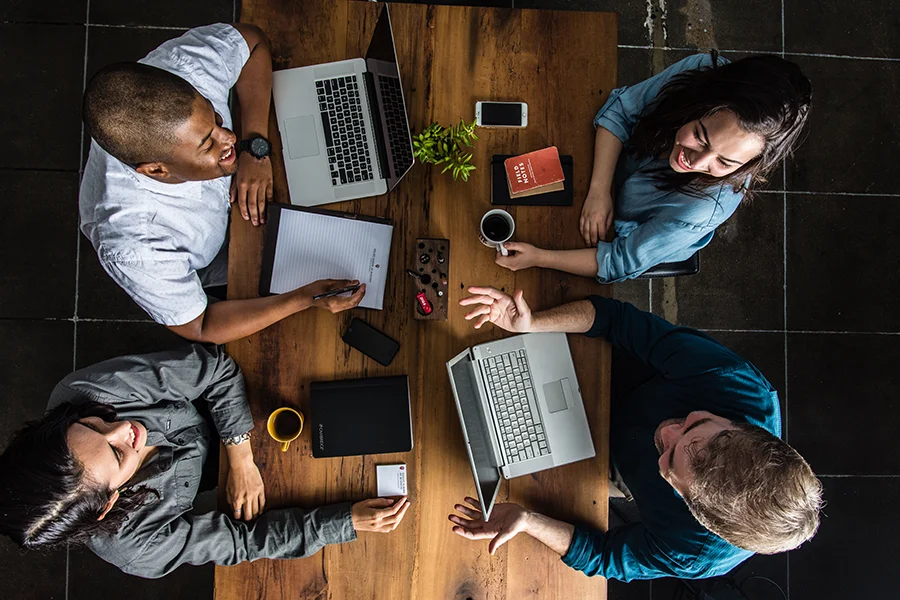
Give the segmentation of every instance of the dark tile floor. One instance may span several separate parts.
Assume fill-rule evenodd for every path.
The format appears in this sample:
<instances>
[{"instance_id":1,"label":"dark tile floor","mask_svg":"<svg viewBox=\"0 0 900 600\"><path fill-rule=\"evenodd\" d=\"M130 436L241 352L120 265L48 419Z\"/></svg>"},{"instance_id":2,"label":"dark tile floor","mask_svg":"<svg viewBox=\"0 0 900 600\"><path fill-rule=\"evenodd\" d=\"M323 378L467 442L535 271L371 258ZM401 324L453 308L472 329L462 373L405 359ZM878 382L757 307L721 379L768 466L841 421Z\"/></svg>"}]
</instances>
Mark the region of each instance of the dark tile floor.
<instances>
[{"instance_id":1,"label":"dark tile floor","mask_svg":"<svg viewBox=\"0 0 900 600\"><path fill-rule=\"evenodd\" d=\"M900 412L900 378L894 362L900 353L900 318L891 310L900 291L896 237L900 232L900 186L891 176L900 145L900 120L895 105L900 93L900 0L644 0L443 0L447 3L619 12L619 84L633 84L698 49L716 47L735 59L754 52L783 53L800 64L816 86L808 142L754 201L741 208L704 251L701 274L688 279L628 282L614 287L616 296L684 324L702 328L754 361L779 391L788 437L821 475L828 504L820 534L809 545L785 555L753 558L731 575L751 600L893 597L892 549L900 521L892 517L900 497L900 462L893 451ZM7 341L0 349L0 445L22 421L40 416L53 385L70 370L125 352L145 351L172 345L176 338L151 322L103 273L89 244L77 236L77 188L85 147L78 114L85 78L108 62L137 58L186 27L234 18L235 0L124 2L116 0L0 0L0 52L3 56L0 136L0 187L7 205L0 246L5 257L0 288L0 333ZM25 555L0 540L0 598L61 600L115 594L134 599L199 600L212 597L212 568L185 568L164 579L150 583L123 575L82 551ZM620 600L691 598L693 593L675 579L610 585L610 598ZM715 581L692 585L715 595Z\"/></svg>"}]
</instances>

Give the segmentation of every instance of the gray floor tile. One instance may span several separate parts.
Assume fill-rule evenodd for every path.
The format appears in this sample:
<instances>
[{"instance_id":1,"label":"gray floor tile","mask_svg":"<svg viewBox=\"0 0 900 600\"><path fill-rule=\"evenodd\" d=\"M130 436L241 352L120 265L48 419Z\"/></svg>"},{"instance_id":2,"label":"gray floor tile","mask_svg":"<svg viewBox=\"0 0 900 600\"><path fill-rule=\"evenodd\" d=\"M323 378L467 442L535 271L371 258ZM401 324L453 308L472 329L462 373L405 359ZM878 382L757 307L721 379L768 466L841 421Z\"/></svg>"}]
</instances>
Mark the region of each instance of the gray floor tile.
<instances>
[{"instance_id":1,"label":"gray floor tile","mask_svg":"<svg viewBox=\"0 0 900 600\"><path fill-rule=\"evenodd\" d=\"M821 0L817 2L785 1L785 43L787 52L815 53L900 58L900 36L896 35L900 27L900 3L881 0L859 0L852 2L841 0Z\"/></svg>"},{"instance_id":2,"label":"gray floor tile","mask_svg":"<svg viewBox=\"0 0 900 600\"><path fill-rule=\"evenodd\" d=\"M125 2L118 0L92 0L90 6L90 22L96 24L137 25L181 27L192 27L219 22L234 22L234 0L194 0L190 2L175 0L158 0L154 2Z\"/></svg>"},{"instance_id":3,"label":"gray floor tile","mask_svg":"<svg viewBox=\"0 0 900 600\"><path fill-rule=\"evenodd\" d=\"M0 320L0 337L4 342L0 347L0 410L0 447L5 448L11 434L22 426L26 421L40 418L44 414L50 394L57 383L72 371L73 322L64 321Z\"/></svg>"},{"instance_id":4,"label":"gray floor tile","mask_svg":"<svg viewBox=\"0 0 900 600\"><path fill-rule=\"evenodd\" d=\"M757 52L780 52L782 48L781 29L781 0L669 0L664 2L666 10L667 47L687 47L733 49Z\"/></svg>"},{"instance_id":5,"label":"gray floor tile","mask_svg":"<svg viewBox=\"0 0 900 600\"><path fill-rule=\"evenodd\" d=\"M896 597L897 586L895 574L896 558L896 541L900 533L900 519L896 519L896 508L900 500L900 479L866 478L825 478L823 482L826 504L819 531L815 538L790 554L790 600L819 600L836 598L871 599L884 599Z\"/></svg>"},{"instance_id":6,"label":"gray floor tile","mask_svg":"<svg viewBox=\"0 0 900 600\"><path fill-rule=\"evenodd\" d=\"M638 49L632 48L618 48L617 83L618 86L634 85L652 76L652 50L642 48Z\"/></svg>"},{"instance_id":7,"label":"gray floor tile","mask_svg":"<svg viewBox=\"0 0 900 600\"><path fill-rule=\"evenodd\" d=\"M75 25L0 24L0 55L5 56L0 74L0 89L13 92L0 95L0 114L15 118L4 118L0 127L0 137L4 142L0 147L0 168L78 170L79 164L81 123L80 117L83 71L85 27Z\"/></svg>"},{"instance_id":8,"label":"gray floor tile","mask_svg":"<svg viewBox=\"0 0 900 600\"><path fill-rule=\"evenodd\" d=\"M650 589L650 581L636 581L625 583L615 580L608 580L607 585L607 600L651 600Z\"/></svg>"},{"instance_id":9,"label":"gray floor tile","mask_svg":"<svg viewBox=\"0 0 900 600\"><path fill-rule=\"evenodd\" d=\"M645 24L647 17L645 6L628 0L514 0L515 8L526 8L605 12L615 12L619 14L618 31L618 44L633 45L646 45L650 43L649 31Z\"/></svg>"},{"instance_id":10,"label":"gray floor tile","mask_svg":"<svg viewBox=\"0 0 900 600\"><path fill-rule=\"evenodd\" d=\"M0 0L0 21L7 22L72 23L85 23L87 0L44 0L37 2L30 0Z\"/></svg>"},{"instance_id":11,"label":"gray floor tile","mask_svg":"<svg viewBox=\"0 0 900 600\"><path fill-rule=\"evenodd\" d=\"M650 311L650 281L645 279L635 279L613 284L613 298L632 304L641 310Z\"/></svg>"},{"instance_id":12,"label":"gray floor tile","mask_svg":"<svg viewBox=\"0 0 900 600\"><path fill-rule=\"evenodd\" d=\"M82 368L110 358L128 354L139 354L174 348L188 343L165 327L155 323L111 322L80 322L78 326L76 368Z\"/></svg>"},{"instance_id":13,"label":"gray floor tile","mask_svg":"<svg viewBox=\"0 0 900 600\"><path fill-rule=\"evenodd\" d=\"M752 201L743 203L731 218L718 228L712 242L701 251L701 272L693 276L656 280L653 284L653 312L679 324L708 329L783 329L783 199L779 194L759 194Z\"/></svg>"},{"instance_id":14,"label":"gray floor tile","mask_svg":"<svg viewBox=\"0 0 900 600\"><path fill-rule=\"evenodd\" d=\"M790 330L861 331L900 331L900 314L896 309L896 300L900 291L900 246L896 243L900 232L900 198L811 195L789 195L787 207L787 322Z\"/></svg>"},{"instance_id":15,"label":"gray floor tile","mask_svg":"<svg viewBox=\"0 0 900 600\"><path fill-rule=\"evenodd\" d=\"M6 171L0 179L0 196L8 199L0 239L0 255L7 257L2 276L3 284L0 288L0 317L33 318L68 318L73 316L76 262L78 173L60 172Z\"/></svg>"},{"instance_id":16,"label":"gray floor tile","mask_svg":"<svg viewBox=\"0 0 900 600\"><path fill-rule=\"evenodd\" d=\"M98 598L126 598L130 600L212 600L214 596L214 565L193 566L189 565L182 566L166 577L151 580L125 574L116 567L106 563L86 549L72 549L70 553L69 589L68 600L94 600Z\"/></svg>"},{"instance_id":17,"label":"gray floor tile","mask_svg":"<svg viewBox=\"0 0 900 600\"><path fill-rule=\"evenodd\" d=\"M900 95L900 62L801 57L793 57L813 83L813 105L810 113L808 138L788 166L787 179L789 191L900 193L900 180L895 176L897 156L900 151L900 116L896 109L896 100Z\"/></svg>"},{"instance_id":18,"label":"gray floor tile","mask_svg":"<svg viewBox=\"0 0 900 600\"><path fill-rule=\"evenodd\" d=\"M868 334L789 334L787 363L789 396L788 407L789 438L791 444L805 457L816 472L821 474L880 475L900 475L900 454L890 451L897 441L897 416L900 412L900 372L895 366L900 353L900 336L883 336Z\"/></svg>"},{"instance_id":19,"label":"gray floor tile","mask_svg":"<svg viewBox=\"0 0 900 600\"><path fill-rule=\"evenodd\" d=\"M0 597L18 600L66 600L66 550L50 552L22 551L10 540L4 536L0 538Z\"/></svg>"}]
</instances>

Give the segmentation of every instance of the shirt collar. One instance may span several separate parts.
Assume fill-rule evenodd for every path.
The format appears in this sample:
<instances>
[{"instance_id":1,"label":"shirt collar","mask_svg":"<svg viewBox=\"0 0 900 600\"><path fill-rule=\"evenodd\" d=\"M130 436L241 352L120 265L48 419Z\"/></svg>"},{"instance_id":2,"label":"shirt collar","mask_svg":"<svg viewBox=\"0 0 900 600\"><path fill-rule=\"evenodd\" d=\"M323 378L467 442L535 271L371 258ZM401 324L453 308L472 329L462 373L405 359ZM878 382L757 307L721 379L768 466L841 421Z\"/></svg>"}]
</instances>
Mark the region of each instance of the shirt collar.
<instances>
[{"instance_id":1,"label":"shirt collar","mask_svg":"<svg viewBox=\"0 0 900 600\"><path fill-rule=\"evenodd\" d=\"M201 190L202 182L198 181L191 181L175 184L161 182L140 173L130 166L122 163L122 165L128 174L133 180L137 186L153 193L179 198L198 200L201 198Z\"/></svg>"}]
</instances>

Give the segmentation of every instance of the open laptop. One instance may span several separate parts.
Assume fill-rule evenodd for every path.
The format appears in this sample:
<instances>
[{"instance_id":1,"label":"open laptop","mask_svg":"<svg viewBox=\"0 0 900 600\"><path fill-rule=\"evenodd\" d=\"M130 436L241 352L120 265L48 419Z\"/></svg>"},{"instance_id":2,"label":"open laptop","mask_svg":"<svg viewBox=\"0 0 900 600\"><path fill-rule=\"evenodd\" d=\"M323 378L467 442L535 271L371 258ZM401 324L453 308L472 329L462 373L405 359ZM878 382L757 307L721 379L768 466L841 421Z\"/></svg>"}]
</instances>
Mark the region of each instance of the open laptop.
<instances>
[{"instance_id":1,"label":"open laptop","mask_svg":"<svg viewBox=\"0 0 900 600\"><path fill-rule=\"evenodd\" d=\"M412 144L388 8L385 4L378 19L365 59L361 58L273 72L273 94L278 124L282 140L284 160L291 202L296 205L311 206L383 194L393 189L414 163Z\"/></svg>"},{"instance_id":2,"label":"open laptop","mask_svg":"<svg viewBox=\"0 0 900 600\"><path fill-rule=\"evenodd\" d=\"M502 477L512 478L595 456L595 451L565 333L532 333L478 345L459 354L447 363L452 389L457 406L484 519L488 520Z\"/></svg>"}]
</instances>

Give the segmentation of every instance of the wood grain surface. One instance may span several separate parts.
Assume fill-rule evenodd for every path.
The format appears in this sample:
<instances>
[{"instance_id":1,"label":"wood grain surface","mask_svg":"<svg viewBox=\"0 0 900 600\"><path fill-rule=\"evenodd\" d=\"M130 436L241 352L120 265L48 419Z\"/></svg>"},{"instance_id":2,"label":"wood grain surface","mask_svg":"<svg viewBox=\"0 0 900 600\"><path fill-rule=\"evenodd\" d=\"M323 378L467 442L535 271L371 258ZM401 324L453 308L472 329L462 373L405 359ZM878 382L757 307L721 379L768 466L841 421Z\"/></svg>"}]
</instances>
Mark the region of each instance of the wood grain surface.
<instances>
[{"instance_id":1,"label":"wood grain surface","mask_svg":"<svg viewBox=\"0 0 900 600\"><path fill-rule=\"evenodd\" d=\"M408 464L411 507L399 528L389 535L363 533L355 543L329 546L311 558L287 561L262 560L233 567L216 567L216 599L461 600L605 598L605 579L587 577L563 565L558 555L522 534L491 557L486 542L471 542L452 533L447 518L455 502L475 492L444 362L469 346L507 335L489 325L476 332L457 303L469 285L491 285L510 291L521 287L533 309L546 308L593 293L608 294L610 289L585 278L536 269L514 273L494 265L494 253L478 241L479 218L490 209L490 155L523 153L553 144L574 157L575 207L509 207L516 220L515 240L556 248L579 247L578 216L589 181L593 139L592 119L616 82L616 14L390 4L406 101L414 133L436 120L444 124L473 118L476 100L526 101L530 109L527 129L479 129L474 161L479 166L467 183L455 182L435 168L417 164L392 194L334 205L328 207L390 218L395 226L383 311L359 310L335 316L312 308L227 347L243 369L256 427L252 447L265 481L268 507L317 505L372 497L376 494L375 465L402 462ZM308 430L284 454L265 432L265 418L281 405L299 407L307 416L310 381L409 374L414 428L414 451L393 455L313 460ZM569 340L596 447L596 458L504 482L497 502L510 500L560 519L599 528L606 528L610 349L606 343L573 334ZM271 42L275 70L363 56L381 4L324 0L244 0L241 20L261 26ZM403 273L418 237L448 238L453 243L447 322L414 320L415 282ZM255 297L264 232L235 217L231 227L229 298ZM402 344L391 366L385 368L344 344L339 336L356 315ZM269 128L274 150L275 202L289 202L274 114Z\"/></svg>"}]
</instances>

